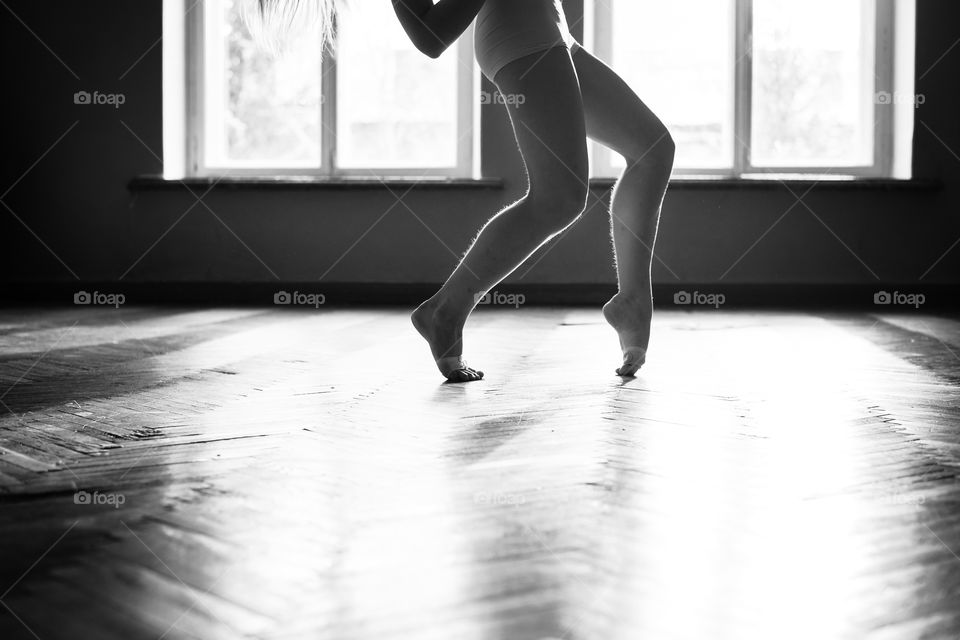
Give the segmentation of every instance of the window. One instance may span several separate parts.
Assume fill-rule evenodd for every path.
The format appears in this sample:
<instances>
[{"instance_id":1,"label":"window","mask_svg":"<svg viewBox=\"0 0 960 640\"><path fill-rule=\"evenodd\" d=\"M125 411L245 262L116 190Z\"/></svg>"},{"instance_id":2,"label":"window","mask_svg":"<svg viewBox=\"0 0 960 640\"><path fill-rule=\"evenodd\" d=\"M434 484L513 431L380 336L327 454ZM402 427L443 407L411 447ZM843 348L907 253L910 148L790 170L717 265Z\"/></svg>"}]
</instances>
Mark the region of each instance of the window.
<instances>
[{"instance_id":1,"label":"window","mask_svg":"<svg viewBox=\"0 0 960 640\"><path fill-rule=\"evenodd\" d=\"M277 60L257 49L241 20L240 0L202 0L197 10L188 13L188 54L192 76L188 78L188 164L194 175L284 175L471 176L473 151L474 67L470 32L438 60L429 59L413 47L388 4L356 2L341 16L339 44L336 57L322 55L317 38L299 37L289 52Z\"/></svg>"},{"instance_id":2,"label":"window","mask_svg":"<svg viewBox=\"0 0 960 640\"><path fill-rule=\"evenodd\" d=\"M893 48L894 0L699 0L595 0L593 50L615 68L671 130L678 146L675 173L736 176L761 173L890 176L893 163L893 99ZM593 144L594 173L603 176L616 175L623 166L622 157Z\"/></svg>"}]
</instances>

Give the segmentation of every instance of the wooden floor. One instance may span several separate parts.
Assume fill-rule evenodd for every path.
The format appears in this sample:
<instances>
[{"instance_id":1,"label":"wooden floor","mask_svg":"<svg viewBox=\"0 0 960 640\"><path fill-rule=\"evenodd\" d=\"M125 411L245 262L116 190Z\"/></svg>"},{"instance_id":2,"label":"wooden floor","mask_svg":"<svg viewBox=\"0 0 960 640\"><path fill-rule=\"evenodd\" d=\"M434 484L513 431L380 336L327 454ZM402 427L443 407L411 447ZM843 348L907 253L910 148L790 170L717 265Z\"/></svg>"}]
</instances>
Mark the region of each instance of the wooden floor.
<instances>
[{"instance_id":1,"label":"wooden floor","mask_svg":"<svg viewBox=\"0 0 960 640\"><path fill-rule=\"evenodd\" d=\"M658 313L648 364L635 380L617 378L615 336L594 309L506 309L479 312L468 327L468 360L488 373L483 383L444 386L401 310L83 309L5 310L0 318L0 638L79 639L193 638L472 639L959 638L960 623L960 322L936 316L703 311Z\"/></svg>"}]
</instances>

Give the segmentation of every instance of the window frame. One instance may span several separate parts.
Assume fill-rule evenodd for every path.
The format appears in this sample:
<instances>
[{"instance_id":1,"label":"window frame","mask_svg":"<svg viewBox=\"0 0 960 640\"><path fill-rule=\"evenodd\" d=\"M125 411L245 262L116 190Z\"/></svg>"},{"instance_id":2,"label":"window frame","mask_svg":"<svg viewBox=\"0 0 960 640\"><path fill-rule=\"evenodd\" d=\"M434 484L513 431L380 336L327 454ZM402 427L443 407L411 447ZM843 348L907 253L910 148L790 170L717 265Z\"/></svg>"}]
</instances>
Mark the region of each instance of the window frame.
<instances>
[{"instance_id":1,"label":"window frame","mask_svg":"<svg viewBox=\"0 0 960 640\"><path fill-rule=\"evenodd\" d=\"M731 25L734 30L733 64L733 151L732 166L728 168L674 168L673 175L735 178L770 177L777 175L851 176L859 178L883 178L892 176L894 165L894 109L873 99L874 138L872 163L866 165L822 166L803 165L795 166L756 166L751 162L750 149L752 134L752 72L753 0L734 0L734 14L731 18ZM894 95L895 40L895 0L861 0L864 7L873 7L874 79L873 96L883 92ZM613 13L612 0L597 0L588 4L593 27L587 30L592 37L591 47L596 55L603 60L611 60L613 43ZM603 178L616 177L622 169L612 163L614 152L595 142L591 142L591 159L594 177Z\"/></svg>"},{"instance_id":2,"label":"window frame","mask_svg":"<svg viewBox=\"0 0 960 640\"><path fill-rule=\"evenodd\" d=\"M320 111L321 163L314 167L264 166L225 166L209 163L206 151L206 110L207 58L210 54L207 47L207 18L212 4L204 0L197 0L196 5L185 16L186 96L186 170L188 177L295 177L332 178L346 177L389 178L470 178L475 174L475 151L479 146L475 121L479 108L475 90L477 70L474 62L472 29L466 30L449 55L457 56L457 138L456 165L447 167L379 167L343 168L336 165L336 146L337 64L336 57L325 52L321 66L321 106Z\"/></svg>"}]
</instances>

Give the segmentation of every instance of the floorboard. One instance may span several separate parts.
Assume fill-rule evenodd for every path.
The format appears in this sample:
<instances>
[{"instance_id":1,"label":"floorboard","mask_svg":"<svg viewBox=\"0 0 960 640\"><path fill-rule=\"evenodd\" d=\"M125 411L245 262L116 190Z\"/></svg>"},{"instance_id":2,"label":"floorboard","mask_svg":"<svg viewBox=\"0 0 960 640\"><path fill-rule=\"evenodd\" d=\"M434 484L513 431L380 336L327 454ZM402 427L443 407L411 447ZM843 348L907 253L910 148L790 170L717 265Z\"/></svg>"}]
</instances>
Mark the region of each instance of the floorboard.
<instances>
[{"instance_id":1,"label":"floorboard","mask_svg":"<svg viewBox=\"0 0 960 640\"><path fill-rule=\"evenodd\" d=\"M404 311L392 309L0 309L0 638L117 638L553 639L712 638L960 638L960 320L921 312L896 315L705 310L658 312L648 363L635 380L615 377L616 339L597 311L579 308L482 309L468 324L467 359L488 374L484 382L443 385Z\"/></svg>"}]
</instances>

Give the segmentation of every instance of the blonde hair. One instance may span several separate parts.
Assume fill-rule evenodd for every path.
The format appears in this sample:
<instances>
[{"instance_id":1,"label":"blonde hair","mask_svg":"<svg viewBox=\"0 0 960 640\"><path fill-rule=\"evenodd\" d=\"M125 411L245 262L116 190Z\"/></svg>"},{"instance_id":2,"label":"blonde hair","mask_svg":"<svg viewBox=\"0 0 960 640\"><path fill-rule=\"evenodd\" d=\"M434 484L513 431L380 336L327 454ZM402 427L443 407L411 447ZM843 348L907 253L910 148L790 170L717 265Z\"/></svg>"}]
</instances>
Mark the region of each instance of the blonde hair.
<instances>
[{"instance_id":1,"label":"blonde hair","mask_svg":"<svg viewBox=\"0 0 960 640\"><path fill-rule=\"evenodd\" d=\"M327 45L332 49L336 43L336 27L337 15L346 4L346 0L244 0L241 6L243 19L254 41L258 46L274 55L278 55L284 52L289 42L306 31L319 25L321 46Z\"/></svg>"}]
</instances>

